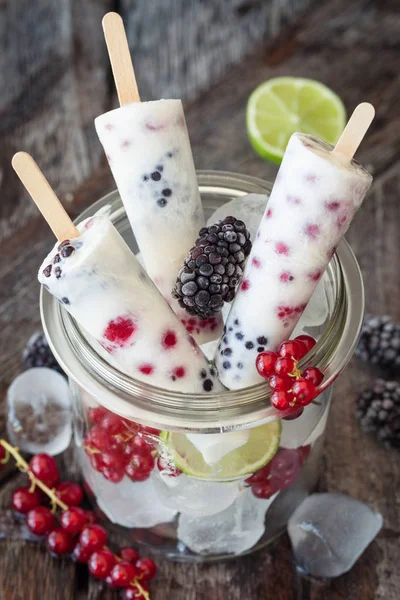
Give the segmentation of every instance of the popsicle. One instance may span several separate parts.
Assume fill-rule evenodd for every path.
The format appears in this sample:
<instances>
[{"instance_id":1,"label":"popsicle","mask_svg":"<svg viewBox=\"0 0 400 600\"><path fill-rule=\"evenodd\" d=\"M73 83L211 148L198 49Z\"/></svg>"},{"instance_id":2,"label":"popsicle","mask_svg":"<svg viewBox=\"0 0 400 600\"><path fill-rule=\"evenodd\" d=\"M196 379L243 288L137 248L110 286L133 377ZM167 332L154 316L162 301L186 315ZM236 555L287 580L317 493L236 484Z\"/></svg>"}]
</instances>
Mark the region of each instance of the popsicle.
<instances>
[{"instance_id":1,"label":"popsicle","mask_svg":"<svg viewBox=\"0 0 400 600\"><path fill-rule=\"evenodd\" d=\"M372 182L372 176L352 158L351 148L345 147L358 140L352 119L347 132L335 148L309 135L296 133L291 137L248 260L240 287L228 316L223 334L215 354L215 361L221 381L230 389L237 389L253 385L262 381L255 368L256 355L265 350L276 350L283 341L289 338L340 242L362 202ZM373 106L361 104L356 116L369 124L373 117Z\"/></svg>"},{"instance_id":2,"label":"popsicle","mask_svg":"<svg viewBox=\"0 0 400 600\"><path fill-rule=\"evenodd\" d=\"M58 241L40 267L38 275L39 281L57 298L76 320L111 356L124 372L139 380L165 389L189 393L199 393L223 390L214 368L210 365L192 337L171 309L104 212L85 220L76 228L70 220L33 159L24 152L14 155L13 166L56 234Z\"/></svg>"},{"instance_id":3,"label":"popsicle","mask_svg":"<svg viewBox=\"0 0 400 600\"><path fill-rule=\"evenodd\" d=\"M141 253L147 272L182 322L200 344L218 338L222 330L222 320L220 316L202 319L195 315L189 315L171 295L179 269L205 223L188 133L181 100L162 100L147 102L140 101L122 19L115 13L108 13L102 21L121 107L95 118L95 125L98 136L103 147Z\"/></svg>"}]
</instances>

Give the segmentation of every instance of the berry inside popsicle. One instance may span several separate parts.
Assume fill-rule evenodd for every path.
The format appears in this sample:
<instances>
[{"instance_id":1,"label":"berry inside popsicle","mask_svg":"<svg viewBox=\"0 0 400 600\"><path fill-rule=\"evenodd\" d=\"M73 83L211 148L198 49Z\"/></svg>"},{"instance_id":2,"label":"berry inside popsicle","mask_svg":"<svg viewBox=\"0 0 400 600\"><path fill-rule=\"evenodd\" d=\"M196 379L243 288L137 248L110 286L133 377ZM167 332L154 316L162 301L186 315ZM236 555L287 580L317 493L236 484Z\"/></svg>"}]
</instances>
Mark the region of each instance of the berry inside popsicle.
<instances>
[{"instance_id":1,"label":"berry inside popsicle","mask_svg":"<svg viewBox=\"0 0 400 600\"><path fill-rule=\"evenodd\" d=\"M372 176L355 161L338 152L333 152L331 146L308 135L295 133L290 140L248 260L240 287L232 306L215 357L221 380L229 389L237 389L256 384L262 381L255 368L256 355L265 350L276 350L282 341L289 338L336 249L362 202L372 182Z\"/></svg>"}]
</instances>

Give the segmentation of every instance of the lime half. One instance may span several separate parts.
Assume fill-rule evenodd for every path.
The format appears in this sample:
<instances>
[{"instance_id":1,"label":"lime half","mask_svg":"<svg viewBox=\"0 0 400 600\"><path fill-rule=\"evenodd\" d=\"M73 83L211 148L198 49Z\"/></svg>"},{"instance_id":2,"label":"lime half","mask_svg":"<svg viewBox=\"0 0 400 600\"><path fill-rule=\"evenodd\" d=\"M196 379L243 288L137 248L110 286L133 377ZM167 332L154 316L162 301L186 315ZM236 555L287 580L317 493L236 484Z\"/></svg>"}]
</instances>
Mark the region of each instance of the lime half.
<instances>
[{"instance_id":1,"label":"lime half","mask_svg":"<svg viewBox=\"0 0 400 600\"><path fill-rule=\"evenodd\" d=\"M294 77L279 77L271 79L260 85L255 89L249 98L247 106L246 120L248 136L253 147L259 155L275 163L280 164L290 136L295 132L307 133L335 145L346 124L346 112L342 101L334 92L324 85L314 80Z\"/></svg>"},{"instance_id":2,"label":"lime half","mask_svg":"<svg viewBox=\"0 0 400 600\"><path fill-rule=\"evenodd\" d=\"M277 451L279 446L281 430L281 421L275 421L252 429L247 443L235 450L227 454L219 461L211 466L205 462L202 455L183 433L162 432L162 437L167 447L170 458L179 469L188 475L201 479L207 479L230 480L253 473L267 464L273 457Z\"/></svg>"}]
</instances>

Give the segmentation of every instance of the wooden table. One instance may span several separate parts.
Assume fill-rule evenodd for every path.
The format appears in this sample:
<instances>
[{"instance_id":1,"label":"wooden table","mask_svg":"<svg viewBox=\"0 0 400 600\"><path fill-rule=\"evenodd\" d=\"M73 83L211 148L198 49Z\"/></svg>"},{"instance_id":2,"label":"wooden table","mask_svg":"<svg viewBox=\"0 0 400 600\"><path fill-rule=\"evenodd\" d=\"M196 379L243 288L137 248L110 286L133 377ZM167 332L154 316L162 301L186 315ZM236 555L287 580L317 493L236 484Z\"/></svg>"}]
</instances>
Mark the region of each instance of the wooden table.
<instances>
[{"instance_id":1,"label":"wooden table","mask_svg":"<svg viewBox=\"0 0 400 600\"><path fill-rule=\"evenodd\" d=\"M322 81L339 93L350 112L361 99L371 101L377 107L377 118L357 158L373 171L375 181L367 201L352 227L348 238L359 259L365 279L368 310L377 314L388 313L400 322L400 245L398 233L400 226L400 113L398 108L400 95L399 54L400 17L397 0L333 0L319 6L267 48L261 48L198 100L187 106L187 117L197 167L231 170L268 178L273 176L275 170L252 153L246 138L244 112L247 98L256 85L269 77L286 74L311 77ZM320 489L348 493L378 509L384 516L384 528L350 573L328 583L320 583L303 579L295 573L288 538L284 536L273 548L239 560L211 566L190 566L160 562L158 575L152 586L152 599L157 600L268 600L397 600L400 595L399 541L400 503L400 466L398 452L381 449L371 437L360 432L355 416L355 399L359 389L368 385L376 375L368 366L354 360L336 385L324 456ZM0 245L0 299L1 363L0 392L4 399L7 387L18 373L21 352L29 335L39 328L38 293L35 272L42 256L52 243L50 232L38 217L31 220ZM76 567L71 561L58 561L51 558L42 547L22 541L18 528L10 528L0 546L0 600L110 600L118 596L87 576L85 569ZM73 215L113 186L108 169L103 165L75 192L70 207ZM24 476L4 468L1 473L0 503L3 521L7 518L12 489L24 483ZM71 450L59 460L64 476L75 477L77 472Z\"/></svg>"}]
</instances>

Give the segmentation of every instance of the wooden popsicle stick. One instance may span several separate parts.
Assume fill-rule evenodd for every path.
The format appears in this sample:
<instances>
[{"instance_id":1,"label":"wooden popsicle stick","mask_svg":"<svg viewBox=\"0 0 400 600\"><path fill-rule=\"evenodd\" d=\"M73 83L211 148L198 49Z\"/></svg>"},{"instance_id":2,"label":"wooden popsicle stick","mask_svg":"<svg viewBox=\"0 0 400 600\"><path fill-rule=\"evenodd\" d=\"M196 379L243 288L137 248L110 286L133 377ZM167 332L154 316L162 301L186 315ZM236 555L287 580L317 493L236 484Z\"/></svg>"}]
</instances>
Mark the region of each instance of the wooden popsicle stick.
<instances>
[{"instance_id":1,"label":"wooden popsicle stick","mask_svg":"<svg viewBox=\"0 0 400 600\"><path fill-rule=\"evenodd\" d=\"M55 235L60 242L76 237L80 235L77 229L54 192L47 180L32 157L27 152L17 152L12 159L12 165L18 176L29 193Z\"/></svg>"},{"instance_id":2,"label":"wooden popsicle stick","mask_svg":"<svg viewBox=\"0 0 400 600\"><path fill-rule=\"evenodd\" d=\"M352 159L363 139L367 131L370 126L375 115L375 110L372 104L365 102L360 104L356 107L349 120L334 149L333 152L343 154L350 160Z\"/></svg>"},{"instance_id":3,"label":"wooden popsicle stick","mask_svg":"<svg viewBox=\"0 0 400 600\"><path fill-rule=\"evenodd\" d=\"M114 12L109 12L103 17L102 24L106 43L120 105L122 106L129 103L136 102L140 102L140 98L130 52L123 21L120 15Z\"/></svg>"}]
</instances>

